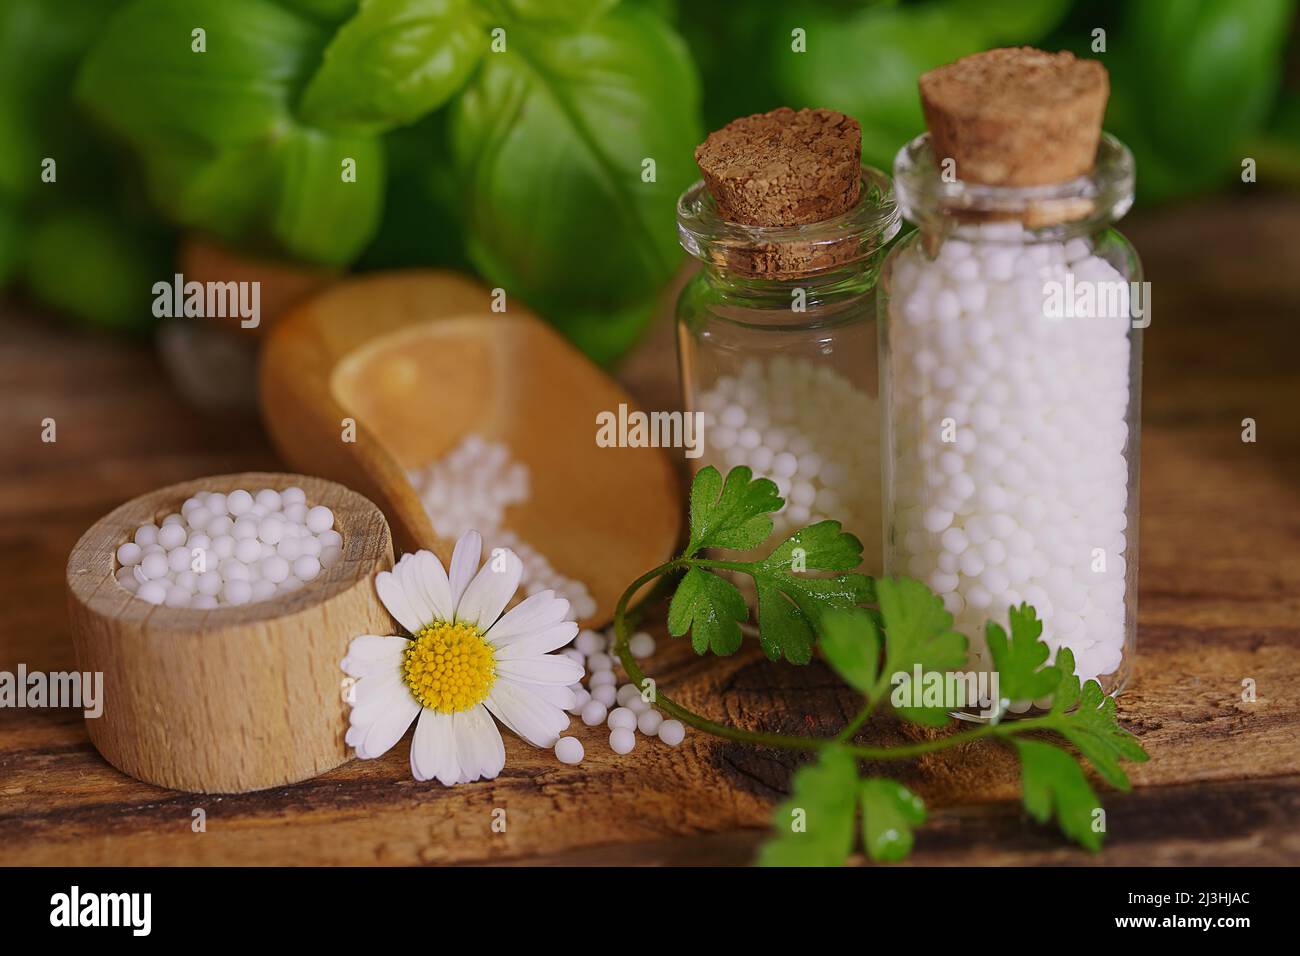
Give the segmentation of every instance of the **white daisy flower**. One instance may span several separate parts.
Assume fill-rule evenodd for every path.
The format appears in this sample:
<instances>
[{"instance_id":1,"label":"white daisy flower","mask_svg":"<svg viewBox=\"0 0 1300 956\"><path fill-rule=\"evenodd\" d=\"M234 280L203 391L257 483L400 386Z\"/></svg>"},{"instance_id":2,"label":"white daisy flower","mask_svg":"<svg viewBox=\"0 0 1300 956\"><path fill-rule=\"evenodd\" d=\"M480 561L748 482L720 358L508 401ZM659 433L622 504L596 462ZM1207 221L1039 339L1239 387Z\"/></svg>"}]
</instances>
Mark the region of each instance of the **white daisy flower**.
<instances>
[{"instance_id":1,"label":"white daisy flower","mask_svg":"<svg viewBox=\"0 0 1300 956\"><path fill-rule=\"evenodd\" d=\"M551 748L570 722L566 712L576 701L570 686L582 679L583 667L565 656L548 653L571 642L579 628L569 617L570 603L548 590L530 596L503 615L518 586L523 568L520 559L509 549L495 552L490 562L479 569L482 544L479 533L470 530L457 541L448 575L438 558L427 550L404 555L392 571L376 575L376 590L384 606L414 637L364 635L353 639L341 668L356 681L346 741L361 759L377 758L391 749L418 718L410 753L413 776L420 781L436 778L446 786L497 776L505 764L504 744L492 716L522 738L539 747Z\"/></svg>"}]
</instances>

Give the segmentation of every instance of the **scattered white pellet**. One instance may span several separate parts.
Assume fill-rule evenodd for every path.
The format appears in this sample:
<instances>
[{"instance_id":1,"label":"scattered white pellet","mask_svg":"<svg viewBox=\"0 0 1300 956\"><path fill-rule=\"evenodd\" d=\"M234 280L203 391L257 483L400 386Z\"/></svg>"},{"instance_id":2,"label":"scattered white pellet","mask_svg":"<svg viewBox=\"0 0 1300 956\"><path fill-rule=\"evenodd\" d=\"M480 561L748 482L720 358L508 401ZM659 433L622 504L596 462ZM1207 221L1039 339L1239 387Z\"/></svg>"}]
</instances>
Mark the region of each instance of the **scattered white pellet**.
<instances>
[{"instance_id":1,"label":"scattered white pellet","mask_svg":"<svg viewBox=\"0 0 1300 956\"><path fill-rule=\"evenodd\" d=\"M611 748L615 753L622 754L630 753L636 745L635 733L630 729L624 728L618 728L611 732L609 740Z\"/></svg>"},{"instance_id":2,"label":"scattered white pellet","mask_svg":"<svg viewBox=\"0 0 1300 956\"><path fill-rule=\"evenodd\" d=\"M604 684L595 686L591 690L591 695L593 699L599 702L606 707L614 706L616 702L616 690L612 684Z\"/></svg>"},{"instance_id":3,"label":"scattered white pellet","mask_svg":"<svg viewBox=\"0 0 1300 956\"><path fill-rule=\"evenodd\" d=\"M639 732L647 736L654 736L658 734L663 720L662 716L659 712L652 709L647 709L638 715L636 725Z\"/></svg>"},{"instance_id":4,"label":"scattered white pellet","mask_svg":"<svg viewBox=\"0 0 1300 956\"><path fill-rule=\"evenodd\" d=\"M617 691L617 700L621 707L628 707L631 701L640 698L640 690L633 684L627 683L620 686Z\"/></svg>"},{"instance_id":5,"label":"scattered white pellet","mask_svg":"<svg viewBox=\"0 0 1300 956\"><path fill-rule=\"evenodd\" d=\"M613 729L623 728L631 730L637 726L637 715L631 710L625 707L618 707L609 712L607 723L609 727Z\"/></svg>"},{"instance_id":6,"label":"scattered white pellet","mask_svg":"<svg viewBox=\"0 0 1300 956\"><path fill-rule=\"evenodd\" d=\"M634 658L641 659L646 658L653 654L655 649L655 642L653 637L649 634L645 632L639 632L632 637L629 642L629 648Z\"/></svg>"},{"instance_id":7,"label":"scattered white pellet","mask_svg":"<svg viewBox=\"0 0 1300 956\"><path fill-rule=\"evenodd\" d=\"M592 699L586 703L581 710L580 715L584 723L588 726L597 726L605 721L607 714L607 705L596 699Z\"/></svg>"},{"instance_id":8,"label":"scattered white pellet","mask_svg":"<svg viewBox=\"0 0 1300 956\"><path fill-rule=\"evenodd\" d=\"M574 695L574 705L569 710L570 714L580 715L583 709L592 698L590 693L585 688L579 687L573 691Z\"/></svg>"},{"instance_id":9,"label":"scattered white pellet","mask_svg":"<svg viewBox=\"0 0 1300 956\"><path fill-rule=\"evenodd\" d=\"M678 746L685 738L685 726L679 721L671 719L662 721L658 727L658 738L670 746Z\"/></svg>"},{"instance_id":10,"label":"scattered white pellet","mask_svg":"<svg viewBox=\"0 0 1300 956\"><path fill-rule=\"evenodd\" d=\"M574 644L576 650L585 656L593 655L602 651L604 647L604 641L598 633L590 630L581 630Z\"/></svg>"},{"instance_id":11,"label":"scattered white pellet","mask_svg":"<svg viewBox=\"0 0 1300 956\"><path fill-rule=\"evenodd\" d=\"M575 765L581 762L584 757L584 749L580 740L571 736L566 736L561 738L556 742L554 750L557 758L564 764Z\"/></svg>"},{"instance_id":12,"label":"scattered white pellet","mask_svg":"<svg viewBox=\"0 0 1300 956\"><path fill-rule=\"evenodd\" d=\"M589 681L589 685L593 690L601 686L608 685L612 687L617 684L617 679L613 671L609 669L592 670Z\"/></svg>"}]
</instances>

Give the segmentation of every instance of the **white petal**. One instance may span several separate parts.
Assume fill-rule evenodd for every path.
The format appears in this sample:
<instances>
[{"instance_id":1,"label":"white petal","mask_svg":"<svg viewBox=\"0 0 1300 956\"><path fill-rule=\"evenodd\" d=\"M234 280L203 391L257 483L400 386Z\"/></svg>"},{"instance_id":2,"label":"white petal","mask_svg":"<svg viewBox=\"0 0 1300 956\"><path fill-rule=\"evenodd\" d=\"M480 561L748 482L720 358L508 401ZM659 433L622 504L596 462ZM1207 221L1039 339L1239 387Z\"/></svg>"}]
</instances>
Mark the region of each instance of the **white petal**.
<instances>
[{"instance_id":1,"label":"white petal","mask_svg":"<svg viewBox=\"0 0 1300 956\"><path fill-rule=\"evenodd\" d=\"M576 695L570 686L533 684L527 688L547 702L565 711L570 710L576 701Z\"/></svg>"},{"instance_id":2,"label":"white petal","mask_svg":"<svg viewBox=\"0 0 1300 956\"><path fill-rule=\"evenodd\" d=\"M522 573L522 562L510 549L501 549L501 553L493 556L468 585L457 606L456 620L477 626L481 630L486 631L496 622L502 611L516 592Z\"/></svg>"},{"instance_id":3,"label":"white petal","mask_svg":"<svg viewBox=\"0 0 1300 956\"><path fill-rule=\"evenodd\" d=\"M408 697L412 696L409 688L399 672L391 675L378 674L359 679L350 691L351 705L349 720L354 725L369 726L381 717L383 713L397 706L398 698L403 694Z\"/></svg>"},{"instance_id":4,"label":"white petal","mask_svg":"<svg viewBox=\"0 0 1300 956\"><path fill-rule=\"evenodd\" d=\"M503 615L485 635L492 644L500 645L548 628L565 620L569 612L569 601L556 597L552 590L544 590L526 598Z\"/></svg>"},{"instance_id":5,"label":"white petal","mask_svg":"<svg viewBox=\"0 0 1300 956\"><path fill-rule=\"evenodd\" d=\"M442 621L450 621L454 619L455 606L447 574L440 560L431 552L422 550L416 553L416 582L433 614L433 620Z\"/></svg>"},{"instance_id":6,"label":"white petal","mask_svg":"<svg viewBox=\"0 0 1300 956\"><path fill-rule=\"evenodd\" d=\"M536 746L548 748L553 746L560 733L569 726L569 718L560 708L546 701L530 690L504 679L498 679L484 704L503 723L516 734Z\"/></svg>"},{"instance_id":7,"label":"white petal","mask_svg":"<svg viewBox=\"0 0 1300 956\"><path fill-rule=\"evenodd\" d=\"M417 595L415 601L407 592L403 579L392 572L385 571L377 574L375 581L376 592L387 610L405 629L413 634L429 623L420 609L423 602Z\"/></svg>"},{"instance_id":8,"label":"white petal","mask_svg":"<svg viewBox=\"0 0 1300 956\"><path fill-rule=\"evenodd\" d=\"M569 644L577 634L579 629L575 622L563 622L539 631L512 639L503 646L499 646L494 650L497 660L508 660L545 654Z\"/></svg>"},{"instance_id":9,"label":"white petal","mask_svg":"<svg viewBox=\"0 0 1300 956\"><path fill-rule=\"evenodd\" d=\"M360 708L355 706L350 715L350 726L346 739L349 744L355 747L357 756L363 759L372 759L383 755L397 743L415 719L420 709L420 705L400 681L389 686L397 688L383 699L382 706Z\"/></svg>"},{"instance_id":10,"label":"white petal","mask_svg":"<svg viewBox=\"0 0 1300 956\"><path fill-rule=\"evenodd\" d=\"M412 633L438 620L447 620L430 599L425 577L432 573L428 565L429 560L434 558L430 551L421 551L403 555L393 569L392 576L400 583L403 596L415 619L419 621L418 627L412 628L406 622L402 622Z\"/></svg>"},{"instance_id":11,"label":"white petal","mask_svg":"<svg viewBox=\"0 0 1300 956\"><path fill-rule=\"evenodd\" d=\"M453 717L453 732L462 782L468 782L482 778L493 779L500 773L505 761L504 745L499 731L485 708L480 705L468 710L455 713Z\"/></svg>"},{"instance_id":12,"label":"white petal","mask_svg":"<svg viewBox=\"0 0 1300 956\"><path fill-rule=\"evenodd\" d=\"M415 780L424 781L436 778L445 785L450 786L460 781L460 769L457 762L452 717L427 708L422 708L414 735L410 755L412 772Z\"/></svg>"},{"instance_id":13,"label":"white petal","mask_svg":"<svg viewBox=\"0 0 1300 956\"><path fill-rule=\"evenodd\" d=\"M403 637L363 635L355 638L350 643L347 655L340 664L344 672L353 677L360 678L374 674L387 673L400 668L402 654L410 642Z\"/></svg>"},{"instance_id":14,"label":"white petal","mask_svg":"<svg viewBox=\"0 0 1300 956\"><path fill-rule=\"evenodd\" d=\"M519 683L532 684L546 684L568 686L580 680L583 675L583 666L563 655L548 655L544 654L531 657L496 661L496 672L499 678L512 680Z\"/></svg>"},{"instance_id":15,"label":"white petal","mask_svg":"<svg viewBox=\"0 0 1300 956\"><path fill-rule=\"evenodd\" d=\"M470 530L464 533L457 542L453 552L448 576L454 614L466 589L478 570L481 552L481 536L475 531Z\"/></svg>"}]
</instances>

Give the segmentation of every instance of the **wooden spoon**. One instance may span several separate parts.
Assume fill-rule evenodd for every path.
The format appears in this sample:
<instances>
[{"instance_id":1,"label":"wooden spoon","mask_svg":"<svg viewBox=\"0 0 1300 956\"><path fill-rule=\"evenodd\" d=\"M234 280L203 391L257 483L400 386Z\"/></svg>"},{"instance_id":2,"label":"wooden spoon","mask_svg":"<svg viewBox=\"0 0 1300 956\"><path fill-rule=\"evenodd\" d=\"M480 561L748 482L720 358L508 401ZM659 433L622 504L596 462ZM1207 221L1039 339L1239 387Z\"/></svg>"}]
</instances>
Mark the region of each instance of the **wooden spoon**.
<instances>
[{"instance_id":1,"label":"wooden spoon","mask_svg":"<svg viewBox=\"0 0 1300 956\"><path fill-rule=\"evenodd\" d=\"M581 623L599 627L610 620L618 596L637 575L669 558L677 541L681 522L681 489L666 451L655 448L603 448L596 445L597 413L635 407L628 394L549 326L515 303L496 314L490 291L455 273L419 270L359 277L326 289L287 314L272 331L263 352L261 379L263 416L282 456L295 468L339 480L375 500L388 517L399 549L429 548L447 562L454 542L439 538L405 473L441 458L471 434L507 444L513 457L530 471L529 500L507 510L503 524L544 556L561 575L584 582L598 609ZM349 421L354 422L355 441L344 440Z\"/></svg>"}]
</instances>

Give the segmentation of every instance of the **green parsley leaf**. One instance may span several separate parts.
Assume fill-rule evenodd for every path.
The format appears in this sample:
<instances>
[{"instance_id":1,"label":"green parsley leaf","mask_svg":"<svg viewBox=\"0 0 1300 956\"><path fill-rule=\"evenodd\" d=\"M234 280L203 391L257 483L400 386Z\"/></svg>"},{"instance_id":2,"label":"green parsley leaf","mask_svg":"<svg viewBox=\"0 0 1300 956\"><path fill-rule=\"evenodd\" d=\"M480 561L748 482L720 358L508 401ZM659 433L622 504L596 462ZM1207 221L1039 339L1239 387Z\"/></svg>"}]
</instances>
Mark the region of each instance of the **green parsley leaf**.
<instances>
[{"instance_id":1,"label":"green parsley leaf","mask_svg":"<svg viewBox=\"0 0 1300 956\"><path fill-rule=\"evenodd\" d=\"M809 662L820 619L828 610L853 608L872 599L873 591L870 577L857 573L846 573L828 577L809 576L804 572L847 571L861 563L862 544L856 537L841 530L841 525L834 521L823 521L793 533L766 558L750 565L746 570L753 577L758 595L758 613L761 643L769 658L777 661L783 656L792 663L805 664Z\"/></svg>"},{"instance_id":2,"label":"green parsley leaf","mask_svg":"<svg viewBox=\"0 0 1300 956\"><path fill-rule=\"evenodd\" d=\"M799 573L806 570L819 571L851 571L861 563L863 546L859 539L842 529L840 522L832 520L823 520L793 533L777 546L759 565L764 571L774 572Z\"/></svg>"},{"instance_id":3,"label":"green parsley leaf","mask_svg":"<svg viewBox=\"0 0 1300 956\"><path fill-rule=\"evenodd\" d=\"M707 466L695 475L690 494L690 539L683 556L690 557L707 548L746 550L760 546L770 535L774 526L769 514L780 509L783 503L775 483L765 478L753 479L751 470L744 465L731 469L724 480L716 467Z\"/></svg>"},{"instance_id":4,"label":"green parsley leaf","mask_svg":"<svg viewBox=\"0 0 1300 956\"><path fill-rule=\"evenodd\" d=\"M1046 822L1055 815L1062 832L1086 848L1095 852L1100 850L1103 834L1093 828L1094 813L1099 807L1099 803L1081 768L1068 753L1046 742L1029 739L1013 739L1013 743L1019 755L1022 766L1023 803L1027 811L1039 822Z\"/></svg>"},{"instance_id":5,"label":"green parsley leaf","mask_svg":"<svg viewBox=\"0 0 1300 956\"><path fill-rule=\"evenodd\" d=\"M1050 654L1050 648L1039 639L1043 628L1032 607L1024 603L1009 609L1009 620L1011 631L1010 643L1003 628L993 620L986 624L986 636L989 649L998 673L1000 695L1007 700L1033 700L1052 693L1061 682L1062 672L1057 666L1044 666Z\"/></svg>"},{"instance_id":6,"label":"green parsley leaf","mask_svg":"<svg viewBox=\"0 0 1300 956\"><path fill-rule=\"evenodd\" d=\"M1062 735L1082 753L1107 783L1122 791L1130 790L1130 782L1119 761L1144 762L1150 758L1134 736L1118 724L1116 699L1103 693L1098 683L1091 680L1081 685L1074 673L1074 658L1067 647L1058 651L1057 664L1066 673L1057 688L1050 714L1053 729Z\"/></svg>"},{"instance_id":7,"label":"green parsley leaf","mask_svg":"<svg viewBox=\"0 0 1300 956\"><path fill-rule=\"evenodd\" d=\"M839 747L829 747L821 751L817 762L803 766L793 775L791 797L776 808L772 819L776 836L762 847L758 862L764 866L841 866L853 849L857 775L856 761L849 753Z\"/></svg>"},{"instance_id":8,"label":"green parsley leaf","mask_svg":"<svg viewBox=\"0 0 1300 956\"><path fill-rule=\"evenodd\" d=\"M875 861L895 861L903 859L910 853L914 841L912 827L924 823L926 812L923 802L907 788L892 779L869 778L860 781L859 792L863 816L863 833L866 852Z\"/></svg>"},{"instance_id":9,"label":"green parsley leaf","mask_svg":"<svg viewBox=\"0 0 1300 956\"><path fill-rule=\"evenodd\" d=\"M880 647L880 636L874 622L864 609L847 610L837 609L826 613L821 620L821 649L831 666L847 683L870 698L874 695L878 674Z\"/></svg>"},{"instance_id":10,"label":"green parsley leaf","mask_svg":"<svg viewBox=\"0 0 1300 956\"><path fill-rule=\"evenodd\" d=\"M887 681L900 672L911 676L917 666L924 672L944 672L964 667L967 662L967 639L952 628L953 620L938 597L921 582L908 578L882 578L875 582L877 600L885 627L886 660L882 675ZM948 722L947 709L942 707L896 707L894 711L907 720L929 726L941 726Z\"/></svg>"},{"instance_id":11,"label":"green parsley leaf","mask_svg":"<svg viewBox=\"0 0 1300 956\"><path fill-rule=\"evenodd\" d=\"M690 631L692 636L692 646L698 655L710 650L719 655L730 655L740 647L743 638L739 625L749 617L747 604L738 589L727 580L700 568L690 568L679 583L670 604L668 618L668 628L671 635L680 637Z\"/></svg>"}]
</instances>

